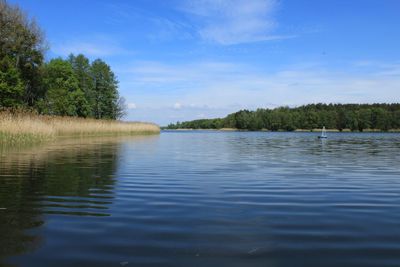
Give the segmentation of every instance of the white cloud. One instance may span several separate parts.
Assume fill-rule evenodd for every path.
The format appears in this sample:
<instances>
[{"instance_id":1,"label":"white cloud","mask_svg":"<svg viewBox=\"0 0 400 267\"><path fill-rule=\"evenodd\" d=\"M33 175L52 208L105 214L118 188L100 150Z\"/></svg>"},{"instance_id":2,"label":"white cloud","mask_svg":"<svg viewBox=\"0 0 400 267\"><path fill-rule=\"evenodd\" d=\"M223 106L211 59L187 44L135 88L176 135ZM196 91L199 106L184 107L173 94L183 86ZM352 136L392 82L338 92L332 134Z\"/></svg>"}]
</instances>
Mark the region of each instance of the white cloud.
<instances>
[{"instance_id":1,"label":"white cloud","mask_svg":"<svg viewBox=\"0 0 400 267\"><path fill-rule=\"evenodd\" d=\"M276 0L254 0L250 1L246 0L187 0L182 10L196 21L200 25L198 32L201 38L207 41L213 42L224 45L228 45L261 41L281 39L292 38L295 36L288 36L273 34L277 27L277 23L274 18L274 14L278 4Z\"/></svg>"},{"instance_id":2,"label":"white cloud","mask_svg":"<svg viewBox=\"0 0 400 267\"><path fill-rule=\"evenodd\" d=\"M175 109L181 109L182 108L182 104L178 102L174 104L173 107Z\"/></svg>"},{"instance_id":3,"label":"white cloud","mask_svg":"<svg viewBox=\"0 0 400 267\"><path fill-rule=\"evenodd\" d=\"M134 103L128 103L127 105L128 109L136 109L137 107L138 106Z\"/></svg>"},{"instance_id":4,"label":"white cloud","mask_svg":"<svg viewBox=\"0 0 400 267\"><path fill-rule=\"evenodd\" d=\"M397 63L385 64L376 64L374 68L369 67L364 73L364 68L360 68L351 63L342 66L336 69L326 69L322 64L304 64L284 67L280 70L271 72L264 71L261 67L225 62L195 62L184 64L169 64L153 62L138 62L129 67L124 68L125 72L120 72L120 88L136 88L131 93L125 90L125 96L133 93L132 97L147 113L143 115L143 119L153 116L155 121L164 125L170 121L197 119L201 113L206 118L225 115L243 108L254 109L261 107L267 107L271 108L283 105L295 106L304 104L320 102L329 103L362 103L385 102L400 102L400 75L393 75L399 72L400 67ZM142 114L135 111L135 116ZM140 117L135 117L131 119L140 119Z\"/></svg>"}]
</instances>

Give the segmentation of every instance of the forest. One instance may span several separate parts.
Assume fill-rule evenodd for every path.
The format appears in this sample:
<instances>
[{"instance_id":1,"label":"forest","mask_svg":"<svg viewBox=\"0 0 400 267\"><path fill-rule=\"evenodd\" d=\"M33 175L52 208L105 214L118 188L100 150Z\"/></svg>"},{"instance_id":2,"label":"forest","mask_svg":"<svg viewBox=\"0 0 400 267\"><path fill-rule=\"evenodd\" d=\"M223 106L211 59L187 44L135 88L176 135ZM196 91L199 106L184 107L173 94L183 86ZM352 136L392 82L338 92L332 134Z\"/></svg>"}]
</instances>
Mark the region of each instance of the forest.
<instances>
[{"instance_id":1,"label":"forest","mask_svg":"<svg viewBox=\"0 0 400 267\"><path fill-rule=\"evenodd\" d=\"M261 130L280 131L292 131L300 129L305 130L313 130L324 126L328 129L336 129L340 131L347 129L354 131L374 130L387 131L393 129L400 129L400 104L320 104L311 104L293 108L285 107L280 107L273 109L266 109L260 108L255 111L243 110L230 114L224 118L192 120L192 121L178 122L167 126L166 129L213 129L230 128L254 131Z\"/></svg>"},{"instance_id":2,"label":"forest","mask_svg":"<svg viewBox=\"0 0 400 267\"><path fill-rule=\"evenodd\" d=\"M4 0L0 0L0 110L30 110L40 114L105 119L119 119L125 114L125 106L124 99L119 97L117 78L107 63L100 59L91 61L84 55L71 55L67 58L56 58L46 61L45 56L48 46L43 32L34 20L30 18L17 6L11 5Z\"/></svg>"}]
</instances>

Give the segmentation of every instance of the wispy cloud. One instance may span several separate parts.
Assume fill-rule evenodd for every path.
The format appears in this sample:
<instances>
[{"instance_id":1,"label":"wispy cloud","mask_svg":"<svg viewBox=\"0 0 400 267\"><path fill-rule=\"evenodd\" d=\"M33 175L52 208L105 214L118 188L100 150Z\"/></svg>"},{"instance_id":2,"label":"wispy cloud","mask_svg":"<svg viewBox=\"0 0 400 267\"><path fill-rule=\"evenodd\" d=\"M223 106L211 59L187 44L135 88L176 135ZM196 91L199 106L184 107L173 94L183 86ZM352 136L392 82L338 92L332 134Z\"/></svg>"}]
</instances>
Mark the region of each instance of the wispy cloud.
<instances>
[{"instance_id":1,"label":"wispy cloud","mask_svg":"<svg viewBox=\"0 0 400 267\"><path fill-rule=\"evenodd\" d=\"M144 38L150 41L160 41L183 40L193 39L193 27L188 23L173 16L168 16L164 14L160 14L153 10L140 8L139 6L124 3L108 2L103 6L108 9L110 14L106 19L107 23L112 25L126 28L135 27L138 25L142 25L141 30L145 29L142 34Z\"/></svg>"},{"instance_id":2,"label":"wispy cloud","mask_svg":"<svg viewBox=\"0 0 400 267\"><path fill-rule=\"evenodd\" d=\"M225 62L211 62L204 61L184 64L169 64L153 62L138 62L120 72L121 88L122 92L127 88L135 88L132 92L125 91L126 96L131 94L136 103L141 103L142 110L136 109L133 117L146 110L156 118L160 118L159 123L164 124L178 118L182 120L196 119L200 113L204 117L213 117L224 112L232 112L243 108L252 109L260 107L267 107L271 108L283 105L295 106L304 104L321 102L330 103L355 103L400 102L400 75L392 75L399 72L399 65L394 63L376 66L374 70L369 69L365 72L359 70L350 63L343 65L343 70L334 70L327 68L322 64L304 64L285 67L273 72L268 72L250 65ZM170 118L161 114L173 114L175 118ZM135 117L131 119L141 119Z\"/></svg>"},{"instance_id":3,"label":"wispy cloud","mask_svg":"<svg viewBox=\"0 0 400 267\"><path fill-rule=\"evenodd\" d=\"M399 76L400 78L400 62L388 63L376 61L362 60L361 61L357 61L352 64L356 67L357 67L363 71L369 71L372 75L387 76Z\"/></svg>"},{"instance_id":4,"label":"wispy cloud","mask_svg":"<svg viewBox=\"0 0 400 267\"><path fill-rule=\"evenodd\" d=\"M199 24L198 33L203 40L224 45L230 45L244 43L273 40L280 39L293 38L293 35L285 35L273 34L278 25L274 17L278 4L276 0L254 0L250 1L246 0L187 0L181 9L193 18Z\"/></svg>"},{"instance_id":5,"label":"wispy cloud","mask_svg":"<svg viewBox=\"0 0 400 267\"><path fill-rule=\"evenodd\" d=\"M134 103L128 103L127 106L127 108L131 110L132 109L136 109L137 107L138 106Z\"/></svg>"},{"instance_id":6,"label":"wispy cloud","mask_svg":"<svg viewBox=\"0 0 400 267\"><path fill-rule=\"evenodd\" d=\"M158 84L163 85L174 83L184 82L186 84L191 81L199 84L200 81L207 81L210 74L217 75L222 79L224 75L226 79L231 79L230 75L241 74L240 64L236 64L225 62L207 61L182 64L166 64L162 62L145 61L134 62L131 66L124 66L120 69L116 70L120 73L128 73L132 81L142 84L151 85L149 84L156 85Z\"/></svg>"},{"instance_id":7,"label":"wispy cloud","mask_svg":"<svg viewBox=\"0 0 400 267\"><path fill-rule=\"evenodd\" d=\"M178 102L174 104L173 107L175 109L181 109L182 108L182 104Z\"/></svg>"},{"instance_id":8,"label":"wispy cloud","mask_svg":"<svg viewBox=\"0 0 400 267\"><path fill-rule=\"evenodd\" d=\"M154 16L147 18L148 22L154 27L153 31L146 36L151 40L158 41L181 40L188 40L194 38L192 34L193 31L192 26L184 22L161 17Z\"/></svg>"},{"instance_id":9,"label":"wispy cloud","mask_svg":"<svg viewBox=\"0 0 400 267\"><path fill-rule=\"evenodd\" d=\"M122 54L133 53L125 49L112 37L100 36L102 37L93 37L89 39L87 37L85 38L68 40L52 44L52 52L58 55L62 56L66 56L72 53L77 54L81 53L93 57L97 57L112 56Z\"/></svg>"},{"instance_id":10,"label":"wispy cloud","mask_svg":"<svg viewBox=\"0 0 400 267\"><path fill-rule=\"evenodd\" d=\"M276 11L279 5L278 0L180 0L173 10L170 10L170 15L162 14L156 11L146 10L126 4L107 3L105 7L109 8L111 14L107 19L109 23L117 25L136 25L141 22L147 30L147 34L146 38L150 40L162 41L179 40L188 40L199 38L206 42L227 45L293 38L297 36L290 34L283 34L277 33L278 23L275 18ZM186 16L177 15L176 12L181 13Z\"/></svg>"}]
</instances>

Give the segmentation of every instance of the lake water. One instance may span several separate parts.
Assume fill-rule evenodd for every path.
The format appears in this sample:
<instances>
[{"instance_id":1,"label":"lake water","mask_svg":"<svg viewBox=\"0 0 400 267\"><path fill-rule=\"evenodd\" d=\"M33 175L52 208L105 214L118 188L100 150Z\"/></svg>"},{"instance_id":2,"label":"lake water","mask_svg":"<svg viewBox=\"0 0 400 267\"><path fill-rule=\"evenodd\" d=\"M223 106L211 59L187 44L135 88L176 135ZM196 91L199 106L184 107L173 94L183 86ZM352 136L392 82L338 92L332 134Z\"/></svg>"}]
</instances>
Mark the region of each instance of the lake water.
<instances>
[{"instance_id":1,"label":"lake water","mask_svg":"<svg viewBox=\"0 0 400 267\"><path fill-rule=\"evenodd\" d=\"M330 133L328 140L318 140L315 133L217 132L198 131L194 132L162 132L160 136L85 139L74 141L65 140L29 149L3 153L0 159L0 266L264 266L400 266L400 134Z\"/></svg>"}]
</instances>

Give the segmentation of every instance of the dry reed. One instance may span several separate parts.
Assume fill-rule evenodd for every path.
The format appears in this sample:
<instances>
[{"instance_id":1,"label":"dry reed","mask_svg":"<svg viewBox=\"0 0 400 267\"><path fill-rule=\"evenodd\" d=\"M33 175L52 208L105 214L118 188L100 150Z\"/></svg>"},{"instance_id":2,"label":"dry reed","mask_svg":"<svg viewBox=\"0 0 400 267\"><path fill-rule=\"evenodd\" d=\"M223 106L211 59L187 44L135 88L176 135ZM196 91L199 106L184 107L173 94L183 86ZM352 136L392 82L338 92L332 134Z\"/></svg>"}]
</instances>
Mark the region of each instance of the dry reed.
<instances>
[{"instance_id":1,"label":"dry reed","mask_svg":"<svg viewBox=\"0 0 400 267\"><path fill-rule=\"evenodd\" d=\"M5 111L0 113L0 145L15 145L36 143L53 139L62 136L94 136L117 135L157 134L161 131L158 126L152 123L136 122L126 122L110 120L99 120L70 117L48 116L37 115L32 113L16 112L11 112Z\"/></svg>"}]
</instances>

